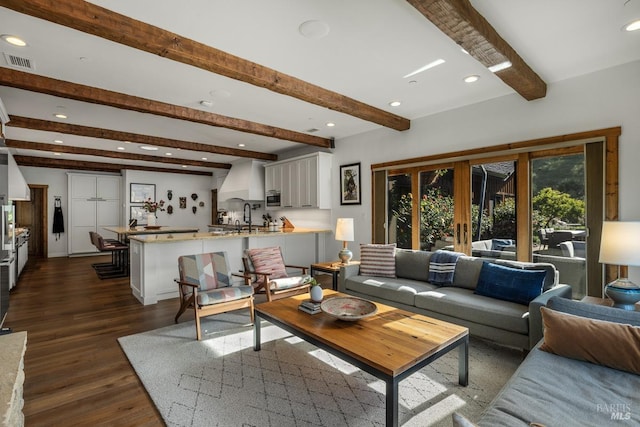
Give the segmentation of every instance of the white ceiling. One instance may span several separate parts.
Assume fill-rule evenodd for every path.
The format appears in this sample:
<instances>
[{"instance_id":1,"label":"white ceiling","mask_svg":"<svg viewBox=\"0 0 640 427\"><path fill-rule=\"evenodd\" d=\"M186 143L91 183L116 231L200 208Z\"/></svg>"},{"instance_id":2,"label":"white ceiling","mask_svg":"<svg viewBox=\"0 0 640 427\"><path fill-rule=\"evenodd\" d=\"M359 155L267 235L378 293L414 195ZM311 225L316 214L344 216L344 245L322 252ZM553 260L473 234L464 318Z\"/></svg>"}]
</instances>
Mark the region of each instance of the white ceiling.
<instances>
[{"instance_id":1,"label":"white ceiling","mask_svg":"<svg viewBox=\"0 0 640 427\"><path fill-rule=\"evenodd\" d=\"M179 4L172 0L139 0L135 1L93 0L94 4L162 28L412 120L425 116L515 92L461 49L404 0L276 0L264 1L192 0ZM122 45L0 7L0 34L16 34L29 44L21 49L0 41L0 51L34 60L37 74L305 133L313 127L319 130L312 135L337 139L376 129L378 125ZM640 17L640 0L471 0L472 4L547 84L640 59L640 32L624 33L621 26ZM199 124L76 101L0 86L0 96L9 114L60 122L53 114L63 109L69 123L235 148L242 142L245 150L278 153L297 147L296 143ZM115 150L119 147L137 154L146 154L135 144L7 127L7 139L49 143L61 138L65 145ZM231 163L238 157L160 148L156 155L172 152L174 158ZM308 39L297 31L301 23L319 19L331 28L325 38ZM441 57L446 63L405 80L405 74ZM13 148L13 154L53 158L53 153ZM65 154L61 157L76 160L114 162L104 158ZM117 161L121 163L166 167L181 167L147 162ZM464 76L478 74L481 80L472 84L463 83ZM401 99L403 105L393 109L388 102ZM214 103L209 109L199 104L202 100ZM1 55L0 66L9 67ZM326 122L334 122L336 127L328 128Z\"/></svg>"}]
</instances>

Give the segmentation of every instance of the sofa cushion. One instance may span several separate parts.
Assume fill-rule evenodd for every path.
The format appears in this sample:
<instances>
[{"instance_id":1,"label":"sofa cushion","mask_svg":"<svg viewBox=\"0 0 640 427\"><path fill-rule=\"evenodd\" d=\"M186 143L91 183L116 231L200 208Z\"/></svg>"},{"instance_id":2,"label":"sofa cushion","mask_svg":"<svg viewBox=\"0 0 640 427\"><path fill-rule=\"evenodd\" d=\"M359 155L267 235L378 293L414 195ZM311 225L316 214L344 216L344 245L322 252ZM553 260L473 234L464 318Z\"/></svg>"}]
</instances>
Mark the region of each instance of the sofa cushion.
<instances>
[{"instance_id":1,"label":"sofa cushion","mask_svg":"<svg viewBox=\"0 0 640 427\"><path fill-rule=\"evenodd\" d=\"M501 251L506 247L514 245L514 241L511 239L492 239L491 242L491 248L489 249L494 250Z\"/></svg>"},{"instance_id":2,"label":"sofa cushion","mask_svg":"<svg viewBox=\"0 0 640 427\"><path fill-rule=\"evenodd\" d=\"M637 425L640 419L636 406L640 384L640 376L602 366L563 357L534 348L511 378L476 422L481 427L529 427L532 421L548 426L620 426ZM632 417L628 420L614 420L611 415L628 414Z\"/></svg>"},{"instance_id":3,"label":"sofa cushion","mask_svg":"<svg viewBox=\"0 0 640 427\"><path fill-rule=\"evenodd\" d=\"M463 256L458 259L452 285L453 286L469 289L475 289L477 284L481 269L483 264L483 260L475 257Z\"/></svg>"},{"instance_id":4,"label":"sofa cushion","mask_svg":"<svg viewBox=\"0 0 640 427\"><path fill-rule=\"evenodd\" d=\"M418 293L415 297L415 306L430 311L489 326L526 335L529 331L528 306L498 299L475 294L472 290L454 287L440 287L429 291Z\"/></svg>"},{"instance_id":5,"label":"sofa cushion","mask_svg":"<svg viewBox=\"0 0 640 427\"><path fill-rule=\"evenodd\" d=\"M401 279L385 278L359 275L350 277L345 282L345 287L347 291L357 292L362 294L369 295L373 298L379 298L412 306L414 305L414 301L416 293L437 289L437 287L426 282L407 279Z\"/></svg>"},{"instance_id":6,"label":"sofa cushion","mask_svg":"<svg viewBox=\"0 0 640 427\"><path fill-rule=\"evenodd\" d=\"M543 285L543 292L549 290L558 283L558 277L557 270L554 264L546 262L538 262L534 263L517 261L513 260L498 259L492 262L496 264L514 268L529 270L544 270L546 273Z\"/></svg>"},{"instance_id":7,"label":"sofa cushion","mask_svg":"<svg viewBox=\"0 0 640 427\"><path fill-rule=\"evenodd\" d=\"M542 293L542 289L544 278L547 273L543 270L522 270L485 262L482 267L475 292L480 295L491 297L522 304L527 304Z\"/></svg>"},{"instance_id":8,"label":"sofa cushion","mask_svg":"<svg viewBox=\"0 0 640 427\"><path fill-rule=\"evenodd\" d=\"M541 307L544 329L544 341L539 349L569 358L586 361L633 373L640 374L640 327L636 327L626 324L593 319L560 312L545 307Z\"/></svg>"},{"instance_id":9,"label":"sofa cushion","mask_svg":"<svg viewBox=\"0 0 640 427\"><path fill-rule=\"evenodd\" d=\"M363 275L394 278L396 277L395 264L395 257L396 244L360 244L360 274Z\"/></svg>"},{"instance_id":10,"label":"sofa cushion","mask_svg":"<svg viewBox=\"0 0 640 427\"><path fill-rule=\"evenodd\" d=\"M556 296L549 299L547 306L553 310L584 317L612 322L629 324L633 326L640 326L640 311L629 311L611 307L585 303L582 302Z\"/></svg>"},{"instance_id":11,"label":"sofa cushion","mask_svg":"<svg viewBox=\"0 0 640 427\"><path fill-rule=\"evenodd\" d=\"M403 249L396 249L395 255L396 277L423 281L428 282L429 263L432 252Z\"/></svg>"}]
</instances>

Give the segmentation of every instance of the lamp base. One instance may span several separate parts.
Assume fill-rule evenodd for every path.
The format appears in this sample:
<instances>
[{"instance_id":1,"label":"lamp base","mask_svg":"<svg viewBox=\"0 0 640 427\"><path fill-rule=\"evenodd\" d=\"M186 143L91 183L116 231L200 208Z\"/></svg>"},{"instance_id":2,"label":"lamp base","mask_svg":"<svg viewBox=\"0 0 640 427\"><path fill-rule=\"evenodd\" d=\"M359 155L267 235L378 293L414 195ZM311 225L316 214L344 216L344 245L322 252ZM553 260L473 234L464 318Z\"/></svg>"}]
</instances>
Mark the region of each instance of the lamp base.
<instances>
[{"instance_id":1,"label":"lamp base","mask_svg":"<svg viewBox=\"0 0 640 427\"><path fill-rule=\"evenodd\" d=\"M606 285L605 290L605 294L614 302L613 307L614 307L626 310L635 310L635 305L640 299L640 288L632 282L625 278L620 278Z\"/></svg>"},{"instance_id":2,"label":"lamp base","mask_svg":"<svg viewBox=\"0 0 640 427\"><path fill-rule=\"evenodd\" d=\"M338 256L342 263L343 264L348 264L350 260L351 260L353 256L352 252L348 249L344 248L339 252Z\"/></svg>"}]
</instances>

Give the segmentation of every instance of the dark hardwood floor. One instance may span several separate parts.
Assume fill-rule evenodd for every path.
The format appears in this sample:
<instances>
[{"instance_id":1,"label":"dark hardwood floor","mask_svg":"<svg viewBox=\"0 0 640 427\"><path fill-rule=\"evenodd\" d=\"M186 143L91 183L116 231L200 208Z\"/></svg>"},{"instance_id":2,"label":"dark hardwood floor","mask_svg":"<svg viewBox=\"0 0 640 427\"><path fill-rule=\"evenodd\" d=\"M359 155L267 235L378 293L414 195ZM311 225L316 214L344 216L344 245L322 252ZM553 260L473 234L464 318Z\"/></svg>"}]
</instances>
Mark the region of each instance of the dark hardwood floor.
<instances>
[{"instance_id":1,"label":"dark hardwood floor","mask_svg":"<svg viewBox=\"0 0 640 427\"><path fill-rule=\"evenodd\" d=\"M10 307L4 324L16 331L27 331L27 348L25 356L24 412L26 427L48 426L163 426L163 421L116 340L120 337L172 324L178 308L178 299L162 301L155 305L143 306L132 295L127 278L99 280L91 266L92 263L109 261L104 257L30 259L10 297ZM192 318L186 312L181 320L187 321Z\"/></svg>"}]
</instances>

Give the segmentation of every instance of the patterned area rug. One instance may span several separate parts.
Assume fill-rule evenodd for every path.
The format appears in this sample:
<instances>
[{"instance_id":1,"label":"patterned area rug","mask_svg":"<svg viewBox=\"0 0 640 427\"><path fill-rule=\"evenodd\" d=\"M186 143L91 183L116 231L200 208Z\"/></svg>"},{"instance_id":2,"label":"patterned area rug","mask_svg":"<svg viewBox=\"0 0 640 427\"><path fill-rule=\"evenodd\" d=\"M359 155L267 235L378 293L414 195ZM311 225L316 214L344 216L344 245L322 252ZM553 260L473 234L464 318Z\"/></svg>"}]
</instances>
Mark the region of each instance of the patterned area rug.
<instances>
[{"instance_id":1,"label":"patterned area rug","mask_svg":"<svg viewBox=\"0 0 640 427\"><path fill-rule=\"evenodd\" d=\"M262 351L253 352L253 331L247 315L239 314L223 314L203 320L203 341L196 341L194 322L187 322L144 333L119 338L120 344L168 426L210 427L251 426L384 426L385 404L385 385L382 381L268 323L264 323L262 329ZM402 381L399 388L400 424L407 426L451 426L451 413L455 411L475 420L514 372L523 357L520 351L472 338L470 346L470 384L466 388L458 385L458 363L456 350Z\"/></svg>"}]
</instances>

